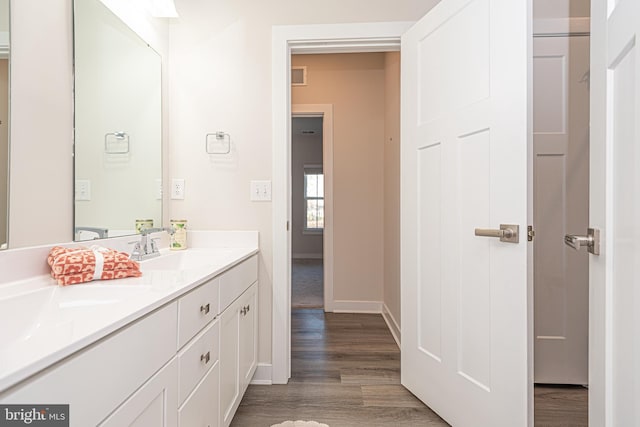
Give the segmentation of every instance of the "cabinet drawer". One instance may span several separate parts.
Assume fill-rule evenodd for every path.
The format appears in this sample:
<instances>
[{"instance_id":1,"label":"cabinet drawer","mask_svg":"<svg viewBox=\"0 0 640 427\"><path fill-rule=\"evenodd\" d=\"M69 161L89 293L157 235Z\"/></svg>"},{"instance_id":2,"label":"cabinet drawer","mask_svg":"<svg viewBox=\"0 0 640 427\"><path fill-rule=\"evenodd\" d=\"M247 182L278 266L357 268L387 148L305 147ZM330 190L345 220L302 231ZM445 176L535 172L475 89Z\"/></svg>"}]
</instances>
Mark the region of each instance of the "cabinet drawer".
<instances>
[{"instance_id":1,"label":"cabinet drawer","mask_svg":"<svg viewBox=\"0 0 640 427\"><path fill-rule=\"evenodd\" d=\"M192 427L196 426L217 427L219 414L218 397L218 384L220 376L220 363L216 362L216 364L209 370L195 390L178 411L178 421L180 427Z\"/></svg>"},{"instance_id":2,"label":"cabinet drawer","mask_svg":"<svg viewBox=\"0 0 640 427\"><path fill-rule=\"evenodd\" d=\"M216 317L219 312L219 278L214 278L180 298L178 302L178 349L182 347L208 323Z\"/></svg>"},{"instance_id":3,"label":"cabinet drawer","mask_svg":"<svg viewBox=\"0 0 640 427\"><path fill-rule=\"evenodd\" d=\"M216 320L208 326L181 350L178 355L179 367L179 397L178 401L182 403L207 371L218 362L219 354L219 344L220 322Z\"/></svg>"},{"instance_id":4,"label":"cabinet drawer","mask_svg":"<svg viewBox=\"0 0 640 427\"><path fill-rule=\"evenodd\" d=\"M220 309L222 311L241 295L245 290L257 280L258 272L258 256L254 255L220 276Z\"/></svg>"}]
</instances>

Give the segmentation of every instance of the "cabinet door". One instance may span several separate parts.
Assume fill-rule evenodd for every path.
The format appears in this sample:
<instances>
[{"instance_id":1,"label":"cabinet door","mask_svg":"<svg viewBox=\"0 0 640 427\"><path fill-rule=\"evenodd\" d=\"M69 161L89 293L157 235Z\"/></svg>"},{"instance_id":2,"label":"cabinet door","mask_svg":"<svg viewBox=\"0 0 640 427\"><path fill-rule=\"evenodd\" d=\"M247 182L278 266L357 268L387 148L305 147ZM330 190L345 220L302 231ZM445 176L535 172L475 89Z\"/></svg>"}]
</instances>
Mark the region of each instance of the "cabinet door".
<instances>
[{"instance_id":1,"label":"cabinet door","mask_svg":"<svg viewBox=\"0 0 640 427\"><path fill-rule=\"evenodd\" d=\"M175 357L121 405L109 417L99 424L100 427L177 427L177 385L178 375L177 362Z\"/></svg>"},{"instance_id":2,"label":"cabinet door","mask_svg":"<svg viewBox=\"0 0 640 427\"><path fill-rule=\"evenodd\" d=\"M246 292L241 299L240 310L239 350L239 364L240 374L241 394L245 391L254 374L257 363L257 322L258 318L257 313L257 283L254 283Z\"/></svg>"},{"instance_id":3,"label":"cabinet door","mask_svg":"<svg viewBox=\"0 0 640 427\"><path fill-rule=\"evenodd\" d=\"M180 427L217 427L219 423L218 389L220 370L220 364L216 363L208 372L179 410L179 423Z\"/></svg>"},{"instance_id":4,"label":"cabinet door","mask_svg":"<svg viewBox=\"0 0 640 427\"><path fill-rule=\"evenodd\" d=\"M222 313L220 323L220 357L219 361L220 365L220 410L221 420L220 425L225 427L229 425L235 412L237 402L240 398L239 369L239 340L240 300L237 300Z\"/></svg>"}]
</instances>

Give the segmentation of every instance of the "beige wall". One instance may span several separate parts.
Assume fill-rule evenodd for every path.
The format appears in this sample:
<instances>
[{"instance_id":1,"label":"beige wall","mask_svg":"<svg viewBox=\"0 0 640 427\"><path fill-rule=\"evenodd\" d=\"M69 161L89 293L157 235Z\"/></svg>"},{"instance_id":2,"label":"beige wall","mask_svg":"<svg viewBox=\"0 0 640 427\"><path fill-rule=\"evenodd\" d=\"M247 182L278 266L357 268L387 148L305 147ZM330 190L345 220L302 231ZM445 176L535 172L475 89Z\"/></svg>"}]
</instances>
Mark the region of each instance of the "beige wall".
<instances>
[{"instance_id":1,"label":"beige wall","mask_svg":"<svg viewBox=\"0 0 640 427\"><path fill-rule=\"evenodd\" d=\"M590 0L533 0L533 13L535 19L548 19L570 17L586 17L590 16Z\"/></svg>"},{"instance_id":2,"label":"beige wall","mask_svg":"<svg viewBox=\"0 0 640 427\"><path fill-rule=\"evenodd\" d=\"M385 120L384 143L384 285L383 300L390 314L399 326L401 321L400 268L400 52L387 52L385 56Z\"/></svg>"},{"instance_id":3,"label":"beige wall","mask_svg":"<svg viewBox=\"0 0 640 427\"><path fill-rule=\"evenodd\" d=\"M292 177L291 190L292 206L291 249L293 258L305 258L310 256L317 257L323 257L323 234L304 234L305 203L304 198L304 165L323 165L323 141L321 132L311 135L304 135L294 131L299 127L294 125L292 133L291 150L291 169ZM293 121L308 120L314 120L322 122L322 118L294 118ZM320 123L319 128L323 128Z\"/></svg>"},{"instance_id":4,"label":"beige wall","mask_svg":"<svg viewBox=\"0 0 640 427\"><path fill-rule=\"evenodd\" d=\"M364 8L361 0L308 0L304 2L288 0L256 1L244 0L175 0L180 18L171 20L170 29L171 82L170 101L170 132L171 148L168 156L172 176L186 179L186 200L171 202L171 216L188 218L193 229L231 229L256 230L260 231L259 318L259 362L271 362L272 276L272 225L271 202L249 202L249 184L251 179L271 179L272 144L271 137L272 104L271 83L271 29L272 25L317 24L363 22L414 21L426 13L437 1L396 0L371 0ZM211 158L204 153L205 133L223 130L231 134L233 141L232 156ZM377 298L381 299L382 290L378 287Z\"/></svg>"},{"instance_id":5,"label":"beige wall","mask_svg":"<svg viewBox=\"0 0 640 427\"><path fill-rule=\"evenodd\" d=\"M292 57L292 65L307 66L308 85L292 87L292 104L333 104L333 179L334 269L333 292L335 301L382 301L383 277L383 237L384 105L385 58L383 53L368 53L364 54L298 55Z\"/></svg>"}]
</instances>

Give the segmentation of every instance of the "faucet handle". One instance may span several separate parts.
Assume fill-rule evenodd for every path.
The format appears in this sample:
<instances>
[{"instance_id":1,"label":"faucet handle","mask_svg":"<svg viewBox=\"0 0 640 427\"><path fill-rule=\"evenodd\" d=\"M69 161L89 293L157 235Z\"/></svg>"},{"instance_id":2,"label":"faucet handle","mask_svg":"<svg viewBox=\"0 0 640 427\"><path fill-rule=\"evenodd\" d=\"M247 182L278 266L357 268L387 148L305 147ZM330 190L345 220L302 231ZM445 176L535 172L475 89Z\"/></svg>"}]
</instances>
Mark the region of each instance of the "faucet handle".
<instances>
[{"instance_id":1,"label":"faucet handle","mask_svg":"<svg viewBox=\"0 0 640 427\"><path fill-rule=\"evenodd\" d=\"M152 238L151 241L151 247L152 253L158 252L159 251L158 247L158 243L156 243L160 240L159 236L158 238Z\"/></svg>"},{"instance_id":2,"label":"faucet handle","mask_svg":"<svg viewBox=\"0 0 640 427\"><path fill-rule=\"evenodd\" d=\"M131 258L137 257L139 259L140 259L142 254L141 250L141 246L139 241L132 241L127 243L130 245L133 244L134 246L132 251L130 255L130 259Z\"/></svg>"}]
</instances>

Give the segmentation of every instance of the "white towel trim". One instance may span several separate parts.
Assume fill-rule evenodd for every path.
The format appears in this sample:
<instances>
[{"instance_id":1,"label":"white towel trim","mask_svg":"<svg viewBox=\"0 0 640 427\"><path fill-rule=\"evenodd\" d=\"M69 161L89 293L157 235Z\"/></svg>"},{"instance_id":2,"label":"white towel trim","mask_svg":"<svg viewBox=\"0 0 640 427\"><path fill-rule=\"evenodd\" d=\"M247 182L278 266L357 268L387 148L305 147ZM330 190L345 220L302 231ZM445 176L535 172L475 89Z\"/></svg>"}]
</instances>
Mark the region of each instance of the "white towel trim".
<instances>
[{"instance_id":1,"label":"white towel trim","mask_svg":"<svg viewBox=\"0 0 640 427\"><path fill-rule=\"evenodd\" d=\"M103 272L104 266L104 258L103 253L109 251L106 248L98 246L92 246L91 249L94 254L95 258L95 269L94 273L93 280L100 280Z\"/></svg>"}]
</instances>

